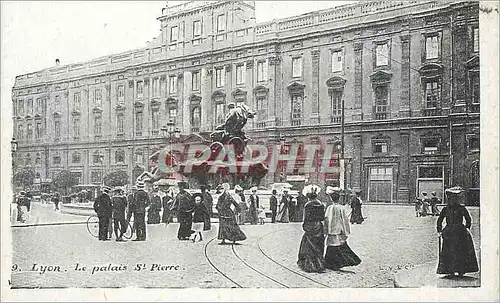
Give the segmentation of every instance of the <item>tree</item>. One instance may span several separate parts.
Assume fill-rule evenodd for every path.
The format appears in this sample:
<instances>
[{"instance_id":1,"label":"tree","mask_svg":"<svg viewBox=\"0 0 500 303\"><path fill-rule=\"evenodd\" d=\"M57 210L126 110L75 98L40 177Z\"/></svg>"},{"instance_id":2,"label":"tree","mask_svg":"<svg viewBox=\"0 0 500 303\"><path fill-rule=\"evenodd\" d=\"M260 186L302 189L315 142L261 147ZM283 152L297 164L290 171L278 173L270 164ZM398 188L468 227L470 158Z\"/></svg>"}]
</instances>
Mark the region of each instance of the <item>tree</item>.
<instances>
[{"instance_id":1,"label":"tree","mask_svg":"<svg viewBox=\"0 0 500 303\"><path fill-rule=\"evenodd\" d=\"M53 181L53 186L58 190L66 195L68 194L68 189L78 184L78 178L70 171L66 170L58 173L55 177Z\"/></svg>"},{"instance_id":2,"label":"tree","mask_svg":"<svg viewBox=\"0 0 500 303\"><path fill-rule=\"evenodd\" d=\"M33 169L24 169L14 174L13 179L13 183L15 187L21 187L25 189L32 186L34 182L35 177L35 173Z\"/></svg>"},{"instance_id":3,"label":"tree","mask_svg":"<svg viewBox=\"0 0 500 303\"><path fill-rule=\"evenodd\" d=\"M127 185L129 182L129 177L126 171L120 170L115 171L111 172L105 176L104 181L105 185L112 187L121 186Z\"/></svg>"}]
</instances>

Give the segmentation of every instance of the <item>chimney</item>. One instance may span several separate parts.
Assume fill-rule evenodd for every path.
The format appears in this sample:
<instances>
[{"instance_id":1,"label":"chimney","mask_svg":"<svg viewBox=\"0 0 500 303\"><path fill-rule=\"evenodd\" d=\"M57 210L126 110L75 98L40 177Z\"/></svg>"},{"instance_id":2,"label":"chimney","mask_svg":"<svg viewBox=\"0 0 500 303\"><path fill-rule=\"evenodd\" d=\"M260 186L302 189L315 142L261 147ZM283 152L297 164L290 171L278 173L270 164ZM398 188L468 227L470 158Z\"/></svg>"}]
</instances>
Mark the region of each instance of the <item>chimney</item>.
<instances>
[{"instance_id":1,"label":"chimney","mask_svg":"<svg viewBox=\"0 0 500 303\"><path fill-rule=\"evenodd\" d=\"M56 66L59 66L60 64L60 60L58 59L55 60Z\"/></svg>"}]
</instances>

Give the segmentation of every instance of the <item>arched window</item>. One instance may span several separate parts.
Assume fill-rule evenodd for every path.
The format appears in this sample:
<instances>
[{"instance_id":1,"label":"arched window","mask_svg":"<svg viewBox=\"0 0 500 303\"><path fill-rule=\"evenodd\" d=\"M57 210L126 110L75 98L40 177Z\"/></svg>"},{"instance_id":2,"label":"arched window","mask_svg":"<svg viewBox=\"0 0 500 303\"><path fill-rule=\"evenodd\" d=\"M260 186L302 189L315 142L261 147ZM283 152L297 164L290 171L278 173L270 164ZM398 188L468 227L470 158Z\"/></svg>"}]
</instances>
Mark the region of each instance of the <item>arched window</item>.
<instances>
[{"instance_id":1,"label":"arched window","mask_svg":"<svg viewBox=\"0 0 500 303\"><path fill-rule=\"evenodd\" d=\"M470 171L470 177L471 183L470 187L479 189L480 187L480 170L479 161L475 161L471 166Z\"/></svg>"}]
</instances>

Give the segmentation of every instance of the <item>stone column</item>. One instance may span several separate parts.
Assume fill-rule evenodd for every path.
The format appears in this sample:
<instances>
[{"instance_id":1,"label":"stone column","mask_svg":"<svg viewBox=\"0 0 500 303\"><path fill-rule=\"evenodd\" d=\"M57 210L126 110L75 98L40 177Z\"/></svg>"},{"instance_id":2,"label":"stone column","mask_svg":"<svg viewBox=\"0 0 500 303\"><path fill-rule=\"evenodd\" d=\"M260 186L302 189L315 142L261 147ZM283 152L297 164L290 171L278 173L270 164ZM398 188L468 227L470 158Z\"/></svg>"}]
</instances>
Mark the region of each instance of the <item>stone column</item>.
<instances>
[{"instance_id":1,"label":"stone column","mask_svg":"<svg viewBox=\"0 0 500 303\"><path fill-rule=\"evenodd\" d=\"M404 35L400 36L402 52L401 78L400 104L399 113L399 117L408 117L411 115L410 104L410 53L411 49L410 44L410 35Z\"/></svg>"},{"instance_id":2,"label":"stone column","mask_svg":"<svg viewBox=\"0 0 500 303\"><path fill-rule=\"evenodd\" d=\"M270 127L276 126L276 121L278 120L283 121L282 107L281 92L283 88L282 85L282 78L280 65L281 61L281 57L277 54L273 55L275 56L269 58L268 72L267 74L270 81L268 97L268 107L269 111L268 118Z\"/></svg>"},{"instance_id":3,"label":"stone column","mask_svg":"<svg viewBox=\"0 0 500 303\"><path fill-rule=\"evenodd\" d=\"M354 154L352 164L352 185L351 185L353 189L361 189L363 184L362 158L362 148L363 150L362 141L362 134L355 134L352 136L353 140Z\"/></svg>"},{"instance_id":4,"label":"stone column","mask_svg":"<svg viewBox=\"0 0 500 303\"><path fill-rule=\"evenodd\" d=\"M319 107L319 81L320 59L320 51L317 49L311 51L312 61L312 82L311 89L312 93L311 108L311 113L310 120L311 124L320 124Z\"/></svg>"},{"instance_id":5,"label":"stone column","mask_svg":"<svg viewBox=\"0 0 500 303\"><path fill-rule=\"evenodd\" d=\"M352 117L353 121L357 121L362 120L362 99L363 91L362 93L363 79L363 57L362 59L363 53L363 43L355 43L354 46L354 104L353 115Z\"/></svg>"},{"instance_id":6,"label":"stone column","mask_svg":"<svg viewBox=\"0 0 500 303\"><path fill-rule=\"evenodd\" d=\"M182 98L182 125L178 126L184 134L191 134L190 108L189 91L189 87L190 81L186 80L191 76L191 72L185 71L180 78L179 76L177 81L182 81L182 89L181 93L179 97L180 101Z\"/></svg>"},{"instance_id":7,"label":"stone column","mask_svg":"<svg viewBox=\"0 0 500 303\"><path fill-rule=\"evenodd\" d=\"M398 183L397 194L397 202L410 203L409 190L409 184L410 162L409 143L410 137L410 133L407 131L401 131L400 134L400 154L399 152L400 159Z\"/></svg>"},{"instance_id":8,"label":"stone column","mask_svg":"<svg viewBox=\"0 0 500 303\"><path fill-rule=\"evenodd\" d=\"M202 100L201 101L201 124L200 131L211 131L211 125L212 117L213 113L211 105L211 84L210 80L211 78L206 67L203 67L200 72L200 87Z\"/></svg>"}]
</instances>

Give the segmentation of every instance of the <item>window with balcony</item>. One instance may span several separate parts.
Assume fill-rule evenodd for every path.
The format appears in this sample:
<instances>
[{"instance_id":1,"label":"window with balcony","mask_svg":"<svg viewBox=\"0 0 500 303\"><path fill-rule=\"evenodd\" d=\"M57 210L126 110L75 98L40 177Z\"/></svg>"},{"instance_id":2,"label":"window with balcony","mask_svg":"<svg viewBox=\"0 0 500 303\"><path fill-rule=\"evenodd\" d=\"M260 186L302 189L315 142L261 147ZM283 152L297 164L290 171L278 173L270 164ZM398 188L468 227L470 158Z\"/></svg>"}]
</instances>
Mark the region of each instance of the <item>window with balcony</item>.
<instances>
[{"instance_id":1,"label":"window with balcony","mask_svg":"<svg viewBox=\"0 0 500 303\"><path fill-rule=\"evenodd\" d=\"M100 89L95 89L94 99L95 103L95 105L99 107L102 106L102 89L98 88ZM57 97L56 98L57 100Z\"/></svg>"},{"instance_id":2,"label":"window with balcony","mask_svg":"<svg viewBox=\"0 0 500 303\"><path fill-rule=\"evenodd\" d=\"M169 92L170 94L174 94L177 93L177 76L174 75L169 77Z\"/></svg>"},{"instance_id":3,"label":"window with balcony","mask_svg":"<svg viewBox=\"0 0 500 303\"><path fill-rule=\"evenodd\" d=\"M201 124L201 110L200 106L197 106L193 108L191 112L191 124L193 128L199 128Z\"/></svg>"},{"instance_id":4,"label":"window with balcony","mask_svg":"<svg viewBox=\"0 0 500 303\"><path fill-rule=\"evenodd\" d=\"M223 87L224 85L225 72L224 68L217 68L215 69L216 79L216 87L219 88Z\"/></svg>"},{"instance_id":5,"label":"window with balcony","mask_svg":"<svg viewBox=\"0 0 500 303\"><path fill-rule=\"evenodd\" d=\"M73 96L73 109L79 111L81 107L81 96L80 92L75 92Z\"/></svg>"},{"instance_id":6,"label":"window with balcony","mask_svg":"<svg viewBox=\"0 0 500 303\"><path fill-rule=\"evenodd\" d=\"M25 139L29 140L32 140L33 138L33 129L32 124L28 124L27 127L27 138Z\"/></svg>"},{"instance_id":7,"label":"window with balcony","mask_svg":"<svg viewBox=\"0 0 500 303\"><path fill-rule=\"evenodd\" d=\"M236 83L237 85L244 84L245 82L245 66L242 64L240 64L236 66Z\"/></svg>"},{"instance_id":8,"label":"window with balcony","mask_svg":"<svg viewBox=\"0 0 500 303\"><path fill-rule=\"evenodd\" d=\"M123 104L124 102L124 87L125 89L124 85L118 85L117 90L117 100L119 104Z\"/></svg>"},{"instance_id":9,"label":"window with balcony","mask_svg":"<svg viewBox=\"0 0 500 303\"><path fill-rule=\"evenodd\" d=\"M94 135L96 136L100 136L102 133L102 117L100 116L95 116L94 119Z\"/></svg>"},{"instance_id":10,"label":"window with balcony","mask_svg":"<svg viewBox=\"0 0 500 303\"><path fill-rule=\"evenodd\" d=\"M301 77L302 75L302 58L300 57L294 57L296 58L292 58L292 77Z\"/></svg>"},{"instance_id":11,"label":"window with balcony","mask_svg":"<svg viewBox=\"0 0 500 303\"><path fill-rule=\"evenodd\" d=\"M332 113L331 111L332 119L332 123L341 123L342 107L343 90L337 89L331 89L329 92L330 97L331 101L331 107Z\"/></svg>"},{"instance_id":12,"label":"window with balcony","mask_svg":"<svg viewBox=\"0 0 500 303\"><path fill-rule=\"evenodd\" d=\"M476 27L474 28L473 29L473 52L475 53L479 52L479 29L480 28Z\"/></svg>"},{"instance_id":13,"label":"window with balcony","mask_svg":"<svg viewBox=\"0 0 500 303\"><path fill-rule=\"evenodd\" d=\"M292 126L296 126L301 125L302 120L303 104L303 95L301 94L292 94L291 97L291 111L292 115L291 116L291 120Z\"/></svg>"},{"instance_id":14,"label":"window with balcony","mask_svg":"<svg viewBox=\"0 0 500 303\"><path fill-rule=\"evenodd\" d=\"M341 50L336 50L332 52L332 64L331 68L332 72L342 72L343 70L343 51Z\"/></svg>"},{"instance_id":15,"label":"window with balcony","mask_svg":"<svg viewBox=\"0 0 500 303\"><path fill-rule=\"evenodd\" d=\"M80 118L78 117L73 117L73 132L74 138L79 138L80 136Z\"/></svg>"},{"instance_id":16,"label":"window with balcony","mask_svg":"<svg viewBox=\"0 0 500 303\"><path fill-rule=\"evenodd\" d=\"M115 161L117 164L121 164L125 163L125 151L120 149L115 152Z\"/></svg>"},{"instance_id":17,"label":"window with balcony","mask_svg":"<svg viewBox=\"0 0 500 303\"><path fill-rule=\"evenodd\" d=\"M44 108L43 99L41 98L37 98L36 101L36 114L40 114L40 115L44 113Z\"/></svg>"},{"instance_id":18,"label":"window with balcony","mask_svg":"<svg viewBox=\"0 0 500 303\"><path fill-rule=\"evenodd\" d=\"M143 112L136 112L135 122L136 130L136 135L142 135L143 123Z\"/></svg>"},{"instance_id":19,"label":"window with balcony","mask_svg":"<svg viewBox=\"0 0 500 303\"><path fill-rule=\"evenodd\" d=\"M117 117L117 135L123 135L124 133L124 115L122 114L118 114Z\"/></svg>"},{"instance_id":20,"label":"window with balcony","mask_svg":"<svg viewBox=\"0 0 500 303\"><path fill-rule=\"evenodd\" d=\"M144 85L143 81L138 81L136 85L137 98L141 99L142 97L143 99Z\"/></svg>"},{"instance_id":21,"label":"window with balcony","mask_svg":"<svg viewBox=\"0 0 500 303\"><path fill-rule=\"evenodd\" d=\"M224 123L225 119L225 104L223 103L216 103L215 112L215 122L216 124L220 124Z\"/></svg>"},{"instance_id":22,"label":"window with balcony","mask_svg":"<svg viewBox=\"0 0 500 303\"><path fill-rule=\"evenodd\" d=\"M193 23L193 38L197 38L201 37L202 31L202 25L201 20L195 20Z\"/></svg>"},{"instance_id":23,"label":"window with balcony","mask_svg":"<svg viewBox=\"0 0 500 303\"><path fill-rule=\"evenodd\" d=\"M104 155L98 151L95 151L92 156L92 163L95 164L102 164L104 159Z\"/></svg>"},{"instance_id":24,"label":"window with balcony","mask_svg":"<svg viewBox=\"0 0 500 303\"><path fill-rule=\"evenodd\" d=\"M35 139L41 139L42 135L42 126L41 122L37 122L35 128Z\"/></svg>"},{"instance_id":25,"label":"window with balcony","mask_svg":"<svg viewBox=\"0 0 500 303\"><path fill-rule=\"evenodd\" d=\"M385 43L381 44L377 44L376 47L375 53L376 67L388 66L389 64L389 43Z\"/></svg>"},{"instance_id":26,"label":"window with balcony","mask_svg":"<svg viewBox=\"0 0 500 303\"><path fill-rule=\"evenodd\" d=\"M27 114L32 116L33 114L33 99L31 98L29 98L27 102Z\"/></svg>"},{"instance_id":27,"label":"window with balcony","mask_svg":"<svg viewBox=\"0 0 500 303\"><path fill-rule=\"evenodd\" d=\"M437 79L432 79L434 80L430 80L426 81L425 86L425 108L428 109L436 109L441 107L441 97L440 99L441 92L440 94L441 88L440 81Z\"/></svg>"},{"instance_id":28,"label":"window with balcony","mask_svg":"<svg viewBox=\"0 0 500 303\"><path fill-rule=\"evenodd\" d=\"M257 81L260 82L267 81L267 68L266 61L258 61L257 64Z\"/></svg>"},{"instance_id":29,"label":"window with balcony","mask_svg":"<svg viewBox=\"0 0 500 303\"><path fill-rule=\"evenodd\" d=\"M389 141L387 140L372 140L372 153L375 154L379 154L388 153L389 147Z\"/></svg>"},{"instance_id":30,"label":"window with balcony","mask_svg":"<svg viewBox=\"0 0 500 303\"><path fill-rule=\"evenodd\" d=\"M374 88L375 95L374 114L374 118L378 120L381 119L387 119L388 115L388 86L386 85L379 85Z\"/></svg>"},{"instance_id":31,"label":"window with balcony","mask_svg":"<svg viewBox=\"0 0 500 303\"><path fill-rule=\"evenodd\" d=\"M152 129L151 133L154 135L158 135L159 133L160 128L159 117L159 110L157 109L153 109L152 112Z\"/></svg>"},{"instance_id":32,"label":"window with balcony","mask_svg":"<svg viewBox=\"0 0 500 303\"><path fill-rule=\"evenodd\" d=\"M80 163L81 161L81 156L79 152L73 152L72 155L72 163L77 164L75 163Z\"/></svg>"},{"instance_id":33,"label":"window with balcony","mask_svg":"<svg viewBox=\"0 0 500 303\"><path fill-rule=\"evenodd\" d=\"M267 98L263 96L259 96L261 97L256 97L255 101L256 103L256 110L259 111L266 111L267 109Z\"/></svg>"},{"instance_id":34,"label":"window with balcony","mask_svg":"<svg viewBox=\"0 0 500 303\"><path fill-rule=\"evenodd\" d=\"M193 91L197 91L200 90L200 73L199 71L196 71L192 72L192 89Z\"/></svg>"},{"instance_id":35,"label":"window with balcony","mask_svg":"<svg viewBox=\"0 0 500 303\"><path fill-rule=\"evenodd\" d=\"M156 79L153 79L152 83L153 97L158 97L160 94L160 79L158 78L154 78Z\"/></svg>"},{"instance_id":36,"label":"window with balcony","mask_svg":"<svg viewBox=\"0 0 500 303\"><path fill-rule=\"evenodd\" d=\"M426 39L425 46L426 54L426 58L427 60L440 58L439 57L439 37L436 33L436 35L427 36Z\"/></svg>"},{"instance_id":37,"label":"window with balcony","mask_svg":"<svg viewBox=\"0 0 500 303\"><path fill-rule=\"evenodd\" d=\"M177 42L178 40L178 26L173 26L172 28L171 26L170 37L170 42Z\"/></svg>"},{"instance_id":38,"label":"window with balcony","mask_svg":"<svg viewBox=\"0 0 500 303\"><path fill-rule=\"evenodd\" d=\"M421 143L422 153L425 154L437 154L439 150L439 146L440 140L438 137L430 137L428 138L423 138L421 139Z\"/></svg>"},{"instance_id":39,"label":"window with balcony","mask_svg":"<svg viewBox=\"0 0 500 303\"><path fill-rule=\"evenodd\" d=\"M169 120L170 119L174 121L176 121L177 115L177 109L176 107L172 107L168 109L170 110L168 112L169 116Z\"/></svg>"},{"instance_id":40,"label":"window with balcony","mask_svg":"<svg viewBox=\"0 0 500 303\"><path fill-rule=\"evenodd\" d=\"M221 32L225 31L226 27L226 21L225 14L222 14L217 16L217 32Z\"/></svg>"}]
</instances>

